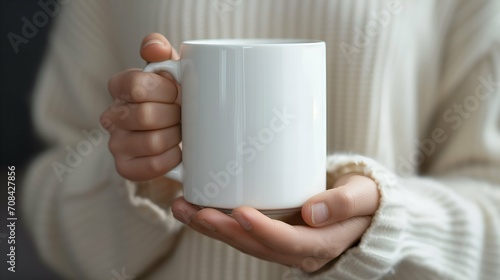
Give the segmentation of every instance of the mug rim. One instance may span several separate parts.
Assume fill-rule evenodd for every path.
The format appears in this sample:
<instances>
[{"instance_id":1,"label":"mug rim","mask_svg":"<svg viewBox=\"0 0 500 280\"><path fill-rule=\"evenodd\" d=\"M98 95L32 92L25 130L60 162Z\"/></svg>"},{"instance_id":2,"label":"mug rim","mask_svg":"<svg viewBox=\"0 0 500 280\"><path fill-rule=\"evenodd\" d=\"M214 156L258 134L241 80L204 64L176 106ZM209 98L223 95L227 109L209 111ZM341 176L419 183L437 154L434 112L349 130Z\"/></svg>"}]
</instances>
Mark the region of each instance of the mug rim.
<instances>
[{"instance_id":1,"label":"mug rim","mask_svg":"<svg viewBox=\"0 0 500 280\"><path fill-rule=\"evenodd\" d=\"M271 46L292 46L303 45L324 44L325 42L321 40L308 39L294 38L248 38L250 39L244 38L246 39L212 39L190 40L185 41L181 44L185 45L196 46L214 46L218 47L225 46L251 46L255 47L260 46L260 47Z\"/></svg>"}]
</instances>

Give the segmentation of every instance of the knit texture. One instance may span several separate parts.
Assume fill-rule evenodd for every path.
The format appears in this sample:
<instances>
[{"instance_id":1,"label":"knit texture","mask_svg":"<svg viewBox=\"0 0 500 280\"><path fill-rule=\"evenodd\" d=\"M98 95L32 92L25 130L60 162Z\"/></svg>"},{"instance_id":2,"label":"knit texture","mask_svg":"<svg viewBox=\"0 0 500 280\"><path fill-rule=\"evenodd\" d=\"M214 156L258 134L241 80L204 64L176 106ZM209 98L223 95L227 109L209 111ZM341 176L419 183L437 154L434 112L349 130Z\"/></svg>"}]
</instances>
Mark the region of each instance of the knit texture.
<instances>
[{"instance_id":1,"label":"knit texture","mask_svg":"<svg viewBox=\"0 0 500 280\"><path fill-rule=\"evenodd\" d=\"M193 0L118 1L85 0L66 3L58 17L33 99L34 121L39 134L53 147L33 161L24 182L23 203L24 216L42 259L67 279L117 279L120 274L138 279L244 279L364 279L500 279L500 53L500 1L442 1L341 1L257 0L253 1ZM328 110L328 176L330 184L347 172L361 172L375 180L381 195L380 205L361 241L320 272L310 274L248 256L224 244L194 232L173 218L170 208L173 199L182 194L179 186L164 179L157 179L140 186L121 178L115 170L113 158L107 148L108 135L99 127L99 115L113 102L107 91L107 82L112 75L130 67L144 67L137 51L142 38L152 32L161 32L177 49L183 40L207 38L303 38L324 40L327 46ZM84 140L90 143L91 150L79 159L70 151L82 150ZM63 164L69 169L54 171Z\"/></svg>"}]
</instances>

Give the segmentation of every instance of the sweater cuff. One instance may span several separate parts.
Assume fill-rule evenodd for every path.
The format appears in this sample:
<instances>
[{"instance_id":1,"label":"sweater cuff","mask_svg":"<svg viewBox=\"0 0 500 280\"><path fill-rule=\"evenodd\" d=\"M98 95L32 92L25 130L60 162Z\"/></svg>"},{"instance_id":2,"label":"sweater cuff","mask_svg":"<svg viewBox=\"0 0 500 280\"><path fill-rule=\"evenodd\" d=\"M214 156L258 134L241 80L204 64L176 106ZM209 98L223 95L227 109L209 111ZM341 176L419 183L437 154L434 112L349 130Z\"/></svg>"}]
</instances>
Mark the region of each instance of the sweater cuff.
<instances>
[{"instance_id":1,"label":"sweater cuff","mask_svg":"<svg viewBox=\"0 0 500 280\"><path fill-rule=\"evenodd\" d=\"M379 207L374 216L371 224L362 237L358 245L348 250L341 255L327 271L316 274L312 277L295 269L292 273L300 279L354 279L358 280L375 279L390 272L400 256L400 243L406 222L406 215L398 188L397 177L372 159L358 155L337 154L327 157L327 170L330 183L348 173L360 173L376 181L380 195L380 202Z\"/></svg>"},{"instance_id":2,"label":"sweater cuff","mask_svg":"<svg viewBox=\"0 0 500 280\"><path fill-rule=\"evenodd\" d=\"M158 178L156 179L139 183L125 180L125 195L127 199L127 202L138 209L138 213L144 218L153 223L163 224L169 227L177 227L183 225L175 219L171 210L171 205L174 199L182 195L181 186L177 183L164 178Z\"/></svg>"}]
</instances>

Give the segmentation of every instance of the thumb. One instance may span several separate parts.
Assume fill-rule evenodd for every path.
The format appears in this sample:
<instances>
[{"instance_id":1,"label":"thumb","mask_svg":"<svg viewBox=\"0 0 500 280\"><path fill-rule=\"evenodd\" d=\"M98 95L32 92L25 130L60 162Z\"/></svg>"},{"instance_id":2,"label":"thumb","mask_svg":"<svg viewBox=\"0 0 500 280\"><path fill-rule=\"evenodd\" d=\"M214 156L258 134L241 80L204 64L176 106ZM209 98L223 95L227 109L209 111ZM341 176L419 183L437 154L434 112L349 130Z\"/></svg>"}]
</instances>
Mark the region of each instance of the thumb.
<instances>
[{"instance_id":1,"label":"thumb","mask_svg":"<svg viewBox=\"0 0 500 280\"><path fill-rule=\"evenodd\" d=\"M371 179L363 175L354 173L350 173L338 179L333 188L312 197L302 206L302 217L307 224L314 227L321 227L354 217L361 216L370 216L374 214L379 205L380 195L378 191L377 184Z\"/></svg>"},{"instance_id":2,"label":"thumb","mask_svg":"<svg viewBox=\"0 0 500 280\"><path fill-rule=\"evenodd\" d=\"M140 54L143 59L149 63L152 62L158 62L170 59L180 59L177 53L168 40L162 35L158 33L151 33L144 38L142 42L141 47Z\"/></svg>"}]
</instances>

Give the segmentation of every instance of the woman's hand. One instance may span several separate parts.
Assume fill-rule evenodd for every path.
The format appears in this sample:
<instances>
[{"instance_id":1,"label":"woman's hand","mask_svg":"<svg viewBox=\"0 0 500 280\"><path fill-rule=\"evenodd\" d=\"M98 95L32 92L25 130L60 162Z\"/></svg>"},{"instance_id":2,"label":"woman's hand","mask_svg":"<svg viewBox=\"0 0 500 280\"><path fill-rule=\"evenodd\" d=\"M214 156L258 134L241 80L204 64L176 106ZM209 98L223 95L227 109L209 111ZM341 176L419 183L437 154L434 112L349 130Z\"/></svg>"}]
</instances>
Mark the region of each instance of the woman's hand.
<instances>
[{"instance_id":1,"label":"woman's hand","mask_svg":"<svg viewBox=\"0 0 500 280\"><path fill-rule=\"evenodd\" d=\"M380 196L375 182L366 176L354 173L345 175L335 182L332 188L309 199L303 206L301 212L304 225L291 225L281 221L272 219L249 207L240 207L233 210L232 217L214 209L206 208L202 209L188 203L182 198L178 198L172 206L175 217L195 230L210 237L220 240L243 252L262 259L290 266L297 267L308 272L316 271L357 242L370 225L372 216L378 208Z\"/></svg>"},{"instance_id":2,"label":"woman's hand","mask_svg":"<svg viewBox=\"0 0 500 280\"><path fill-rule=\"evenodd\" d=\"M116 170L124 177L134 181L144 181L153 179L163 175L178 164L181 159L181 151L179 145L181 138L181 131L180 124L181 116L179 86L169 74L144 73L141 69L129 69L115 75L109 82L109 91L114 100L113 105L101 115L101 123L110 133L109 148L115 159ZM179 59L178 55L164 36L154 33L145 37L141 46L141 57L148 62L156 62L171 59Z\"/></svg>"}]
</instances>

